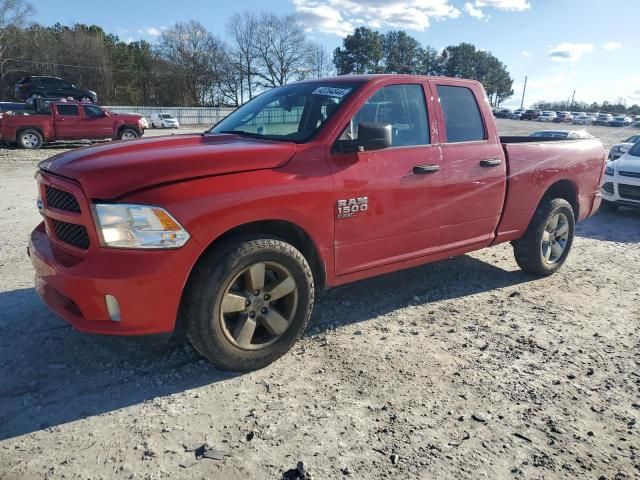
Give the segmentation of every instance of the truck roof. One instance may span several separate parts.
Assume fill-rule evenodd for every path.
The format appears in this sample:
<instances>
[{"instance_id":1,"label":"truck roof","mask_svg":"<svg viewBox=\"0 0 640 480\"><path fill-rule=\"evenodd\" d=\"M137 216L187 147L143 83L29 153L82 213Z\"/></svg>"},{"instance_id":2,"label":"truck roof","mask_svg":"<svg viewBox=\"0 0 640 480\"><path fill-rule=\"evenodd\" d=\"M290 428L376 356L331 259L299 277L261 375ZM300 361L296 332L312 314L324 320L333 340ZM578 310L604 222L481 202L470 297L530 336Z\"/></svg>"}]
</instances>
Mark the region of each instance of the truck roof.
<instances>
[{"instance_id":1,"label":"truck roof","mask_svg":"<svg viewBox=\"0 0 640 480\"><path fill-rule=\"evenodd\" d=\"M425 80L444 80L449 81L454 80L458 83L463 84L476 85L480 83L475 80L464 79L460 78L439 76L418 75L408 74L358 74L356 75L344 75L303 80L295 83L356 83L381 82L389 79L400 80L414 80L417 78L421 78Z\"/></svg>"}]
</instances>

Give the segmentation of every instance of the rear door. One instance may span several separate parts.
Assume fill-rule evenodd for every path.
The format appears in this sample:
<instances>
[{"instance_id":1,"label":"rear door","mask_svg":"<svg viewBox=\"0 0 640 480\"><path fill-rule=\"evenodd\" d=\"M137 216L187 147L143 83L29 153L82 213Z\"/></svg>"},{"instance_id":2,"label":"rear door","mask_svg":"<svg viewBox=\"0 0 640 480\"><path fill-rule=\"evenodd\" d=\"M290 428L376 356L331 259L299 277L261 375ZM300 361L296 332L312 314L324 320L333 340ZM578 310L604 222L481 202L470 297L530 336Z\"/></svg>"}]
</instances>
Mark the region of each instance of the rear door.
<instances>
[{"instance_id":1,"label":"rear door","mask_svg":"<svg viewBox=\"0 0 640 480\"><path fill-rule=\"evenodd\" d=\"M356 139L358 124L365 122L390 124L393 132L392 147L380 150L351 153L332 153L329 159L334 181L335 199L335 268L338 276L397 262L432 253L439 248L441 213L439 199L443 179L442 158L439 147L431 142L432 106L427 107L426 98L430 97L427 84L417 80L382 86L370 92L342 133L341 139Z\"/></svg>"},{"instance_id":2,"label":"rear door","mask_svg":"<svg viewBox=\"0 0 640 480\"><path fill-rule=\"evenodd\" d=\"M69 104L59 103L54 105L54 108L57 113L54 118L55 129L57 138L60 139L81 139L88 138L83 130L83 119L78 104Z\"/></svg>"},{"instance_id":3,"label":"rear door","mask_svg":"<svg viewBox=\"0 0 640 480\"><path fill-rule=\"evenodd\" d=\"M481 86L474 82L462 84L455 80L431 80L433 92L437 95L439 132L444 166L444 185L441 200L443 207L442 242L448 249L474 244L490 244L501 216L506 186L506 161L494 123L491 119L489 106Z\"/></svg>"}]
</instances>

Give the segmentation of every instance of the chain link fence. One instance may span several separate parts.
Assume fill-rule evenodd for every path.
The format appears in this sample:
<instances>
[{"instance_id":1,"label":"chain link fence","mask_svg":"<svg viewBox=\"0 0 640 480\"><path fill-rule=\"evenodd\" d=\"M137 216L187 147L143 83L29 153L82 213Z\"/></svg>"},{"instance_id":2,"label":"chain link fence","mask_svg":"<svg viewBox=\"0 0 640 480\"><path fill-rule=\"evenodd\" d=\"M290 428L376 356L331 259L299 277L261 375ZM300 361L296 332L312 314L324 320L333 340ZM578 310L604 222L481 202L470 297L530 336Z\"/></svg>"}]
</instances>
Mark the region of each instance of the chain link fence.
<instances>
[{"instance_id":1,"label":"chain link fence","mask_svg":"<svg viewBox=\"0 0 640 480\"><path fill-rule=\"evenodd\" d=\"M150 125L152 114L170 114L177 118L181 125L214 125L234 111L234 108L196 107L157 107L135 106L105 106L106 109L116 113L132 113L139 114L145 117Z\"/></svg>"}]
</instances>

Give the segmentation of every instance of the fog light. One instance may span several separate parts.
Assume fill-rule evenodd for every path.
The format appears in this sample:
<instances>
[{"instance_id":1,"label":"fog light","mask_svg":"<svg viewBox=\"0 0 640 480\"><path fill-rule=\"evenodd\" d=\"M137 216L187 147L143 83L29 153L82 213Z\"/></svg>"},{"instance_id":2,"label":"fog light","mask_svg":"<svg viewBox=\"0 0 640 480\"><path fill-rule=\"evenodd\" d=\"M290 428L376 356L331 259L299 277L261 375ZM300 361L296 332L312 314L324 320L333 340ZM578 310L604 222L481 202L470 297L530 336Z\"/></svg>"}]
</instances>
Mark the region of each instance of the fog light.
<instances>
[{"instance_id":1,"label":"fog light","mask_svg":"<svg viewBox=\"0 0 640 480\"><path fill-rule=\"evenodd\" d=\"M118 301L114 296L110 295L105 295L106 304L110 319L117 322L121 321L120 307Z\"/></svg>"}]
</instances>

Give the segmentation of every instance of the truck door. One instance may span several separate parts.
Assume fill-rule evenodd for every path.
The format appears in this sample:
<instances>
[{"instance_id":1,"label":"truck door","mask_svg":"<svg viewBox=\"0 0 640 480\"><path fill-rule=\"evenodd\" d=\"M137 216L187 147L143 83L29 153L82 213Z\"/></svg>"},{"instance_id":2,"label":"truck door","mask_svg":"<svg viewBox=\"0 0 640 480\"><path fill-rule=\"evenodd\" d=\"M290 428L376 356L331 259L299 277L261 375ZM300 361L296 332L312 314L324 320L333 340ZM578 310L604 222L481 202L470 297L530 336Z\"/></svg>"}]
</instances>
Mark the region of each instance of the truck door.
<instances>
[{"instance_id":1,"label":"truck door","mask_svg":"<svg viewBox=\"0 0 640 480\"><path fill-rule=\"evenodd\" d=\"M390 124L392 128L392 146L385 149L352 153L331 153L330 162L334 181L335 209L335 269L337 276L429 254L438 249L440 242L439 230L441 222L440 193L443 183L442 158L439 146L431 144L431 122L433 107L425 101L431 96L427 85L418 80L383 86L370 94L342 133L340 139L357 139L358 124L365 122Z\"/></svg>"},{"instance_id":2,"label":"truck door","mask_svg":"<svg viewBox=\"0 0 640 480\"><path fill-rule=\"evenodd\" d=\"M83 121L86 138L95 139L101 139L113 137L113 118L107 114L104 110L94 105L82 105L82 111L84 115Z\"/></svg>"},{"instance_id":3,"label":"truck door","mask_svg":"<svg viewBox=\"0 0 640 480\"><path fill-rule=\"evenodd\" d=\"M444 185L441 199L444 209L441 235L443 244L448 249L474 244L489 244L492 240L500 218L505 197L506 179L506 162L493 119L488 117L490 111L481 87L473 82L463 86L460 80L431 80L432 89L437 96L439 133L444 164Z\"/></svg>"},{"instance_id":4,"label":"truck door","mask_svg":"<svg viewBox=\"0 0 640 480\"><path fill-rule=\"evenodd\" d=\"M87 137L83 134L82 124L83 124L79 109L77 104L69 104L59 103L54 105L55 112L58 112L54 116L54 122L57 139L82 139Z\"/></svg>"}]
</instances>

